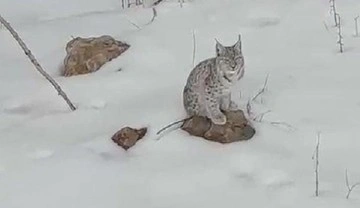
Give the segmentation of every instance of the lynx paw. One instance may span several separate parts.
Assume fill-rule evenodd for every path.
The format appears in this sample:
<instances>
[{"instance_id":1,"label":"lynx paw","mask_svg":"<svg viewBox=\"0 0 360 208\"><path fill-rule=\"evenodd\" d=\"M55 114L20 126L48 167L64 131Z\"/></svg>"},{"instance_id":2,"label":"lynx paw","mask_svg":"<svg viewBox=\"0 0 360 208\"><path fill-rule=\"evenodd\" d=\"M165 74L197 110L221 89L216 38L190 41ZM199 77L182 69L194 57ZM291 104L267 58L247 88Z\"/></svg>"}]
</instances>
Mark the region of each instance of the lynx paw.
<instances>
[{"instance_id":1,"label":"lynx paw","mask_svg":"<svg viewBox=\"0 0 360 208\"><path fill-rule=\"evenodd\" d=\"M239 110L238 106L235 102L231 101L229 107L228 111L229 110L230 111L234 111Z\"/></svg>"},{"instance_id":2,"label":"lynx paw","mask_svg":"<svg viewBox=\"0 0 360 208\"><path fill-rule=\"evenodd\" d=\"M211 119L214 124L218 125L222 125L226 124L227 119L225 115L221 113L222 114L219 114L215 116L214 115Z\"/></svg>"}]
</instances>

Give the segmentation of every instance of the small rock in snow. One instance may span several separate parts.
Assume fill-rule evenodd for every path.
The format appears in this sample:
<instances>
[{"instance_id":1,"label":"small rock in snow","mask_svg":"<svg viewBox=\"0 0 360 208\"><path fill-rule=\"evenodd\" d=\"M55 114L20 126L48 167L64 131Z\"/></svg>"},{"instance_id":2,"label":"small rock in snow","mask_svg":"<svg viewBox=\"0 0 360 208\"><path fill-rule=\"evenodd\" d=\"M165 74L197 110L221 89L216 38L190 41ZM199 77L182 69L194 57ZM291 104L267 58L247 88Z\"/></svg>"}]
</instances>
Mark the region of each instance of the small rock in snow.
<instances>
[{"instance_id":1,"label":"small rock in snow","mask_svg":"<svg viewBox=\"0 0 360 208\"><path fill-rule=\"evenodd\" d=\"M112 140L117 144L122 147L126 150L135 145L138 140L142 139L147 132L147 128L135 129L128 127L124 127L126 128L123 128L112 136Z\"/></svg>"}]
</instances>

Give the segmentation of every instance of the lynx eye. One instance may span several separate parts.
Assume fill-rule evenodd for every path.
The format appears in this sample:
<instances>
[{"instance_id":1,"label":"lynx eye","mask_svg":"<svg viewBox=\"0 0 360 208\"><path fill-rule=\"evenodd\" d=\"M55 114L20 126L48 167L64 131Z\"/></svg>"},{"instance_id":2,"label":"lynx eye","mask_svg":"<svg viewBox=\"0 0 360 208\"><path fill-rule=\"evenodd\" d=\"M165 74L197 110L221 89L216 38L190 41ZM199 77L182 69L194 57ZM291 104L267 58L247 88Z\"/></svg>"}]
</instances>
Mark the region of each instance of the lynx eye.
<instances>
[{"instance_id":1,"label":"lynx eye","mask_svg":"<svg viewBox=\"0 0 360 208\"><path fill-rule=\"evenodd\" d=\"M236 58L235 56L235 61L242 61L243 59L243 57L241 56L237 56Z\"/></svg>"},{"instance_id":2,"label":"lynx eye","mask_svg":"<svg viewBox=\"0 0 360 208\"><path fill-rule=\"evenodd\" d=\"M231 61L229 59L225 59L224 62L229 65L230 65Z\"/></svg>"}]
</instances>

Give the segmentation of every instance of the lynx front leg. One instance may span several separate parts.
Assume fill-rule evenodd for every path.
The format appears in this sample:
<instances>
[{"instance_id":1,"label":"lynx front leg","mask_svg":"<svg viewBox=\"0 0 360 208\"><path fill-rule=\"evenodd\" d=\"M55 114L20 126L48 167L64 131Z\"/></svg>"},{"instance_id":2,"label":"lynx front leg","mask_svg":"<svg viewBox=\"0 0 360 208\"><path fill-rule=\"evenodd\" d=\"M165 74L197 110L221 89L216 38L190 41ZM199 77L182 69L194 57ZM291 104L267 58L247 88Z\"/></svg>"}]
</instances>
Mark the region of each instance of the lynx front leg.
<instances>
[{"instance_id":1,"label":"lynx front leg","mask_svg":"<svg viewBox=\"0 0 360 208\"><path fill-rule=\"evenodd\" d=\"M221 109L225 111L234 111L238 110L238 107L236 103L231 100L231 93L224 95L221 99Z\"/></svg>"},{"instance_id":2,"label":"lynx front leg","mask_svg":"<svg viewBox=\"0 0 360 208\"><path fill-rule=\"evenodd\" d=\"M220 109L220 105L219 101L211 91L212 90L207 89L205 95L205 100L208 113L208 116L214 124L220 125L224 125L226 122L226 116L222 113Z\"/></svg>"}]
</instances>

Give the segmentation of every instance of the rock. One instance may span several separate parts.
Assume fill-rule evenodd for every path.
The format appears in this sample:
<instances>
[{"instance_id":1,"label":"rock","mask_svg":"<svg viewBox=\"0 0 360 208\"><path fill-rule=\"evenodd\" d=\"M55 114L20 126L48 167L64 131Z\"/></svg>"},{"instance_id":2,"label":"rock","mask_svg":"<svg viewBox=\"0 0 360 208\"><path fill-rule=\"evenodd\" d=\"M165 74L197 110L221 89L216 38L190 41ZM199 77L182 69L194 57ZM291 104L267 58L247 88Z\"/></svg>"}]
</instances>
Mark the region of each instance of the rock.
<instances>
[{"instance_id":1,"label":"rock","mask_svg":"<svg viewBox=\"0 0 360 208\"><path fill-rule=\"evenodd\" d=\"M114 134L111 139L117 144L127 150L131 147L135 145L137 141L143 138L147 132L147 128L135 129L134 129L130 127L126 127L124 128L123 128Z\"/></svg>"},{"instance_id":2,"label":"rock","mask_svg":"<svg viewBox=\"0 0 360 208\"><path fill-rule=\"evenodd\" d=\"M217 142L222 143L230 143L244 140L248 140L252 138L256 132L254 128L249 125L249 123L245 117L243 111L239 110L235 111L224 112L227 118L227 123L223 125L217 125L212 123L210 119L203 117L199 116L195 116L190 119L185 121L181 127L185 131L194 136L202 137L208 140Z\"/></svg>"},{"instance_id":3,"label":"rock","mask_svg":"<svg viewBox=\"0 0 360 208\"><path fill-rule=\"evenodd\" d=\"M130 47L127 43L121 42L116 40L110 36L106 35L98 37L85 38L77 37L67 43L66 48L67 55L64 60L64 68L63 75L67 77L70 76L90 73L98 70L106 63L119 56L124 52Z\"/></svg>"}]
</instances>

